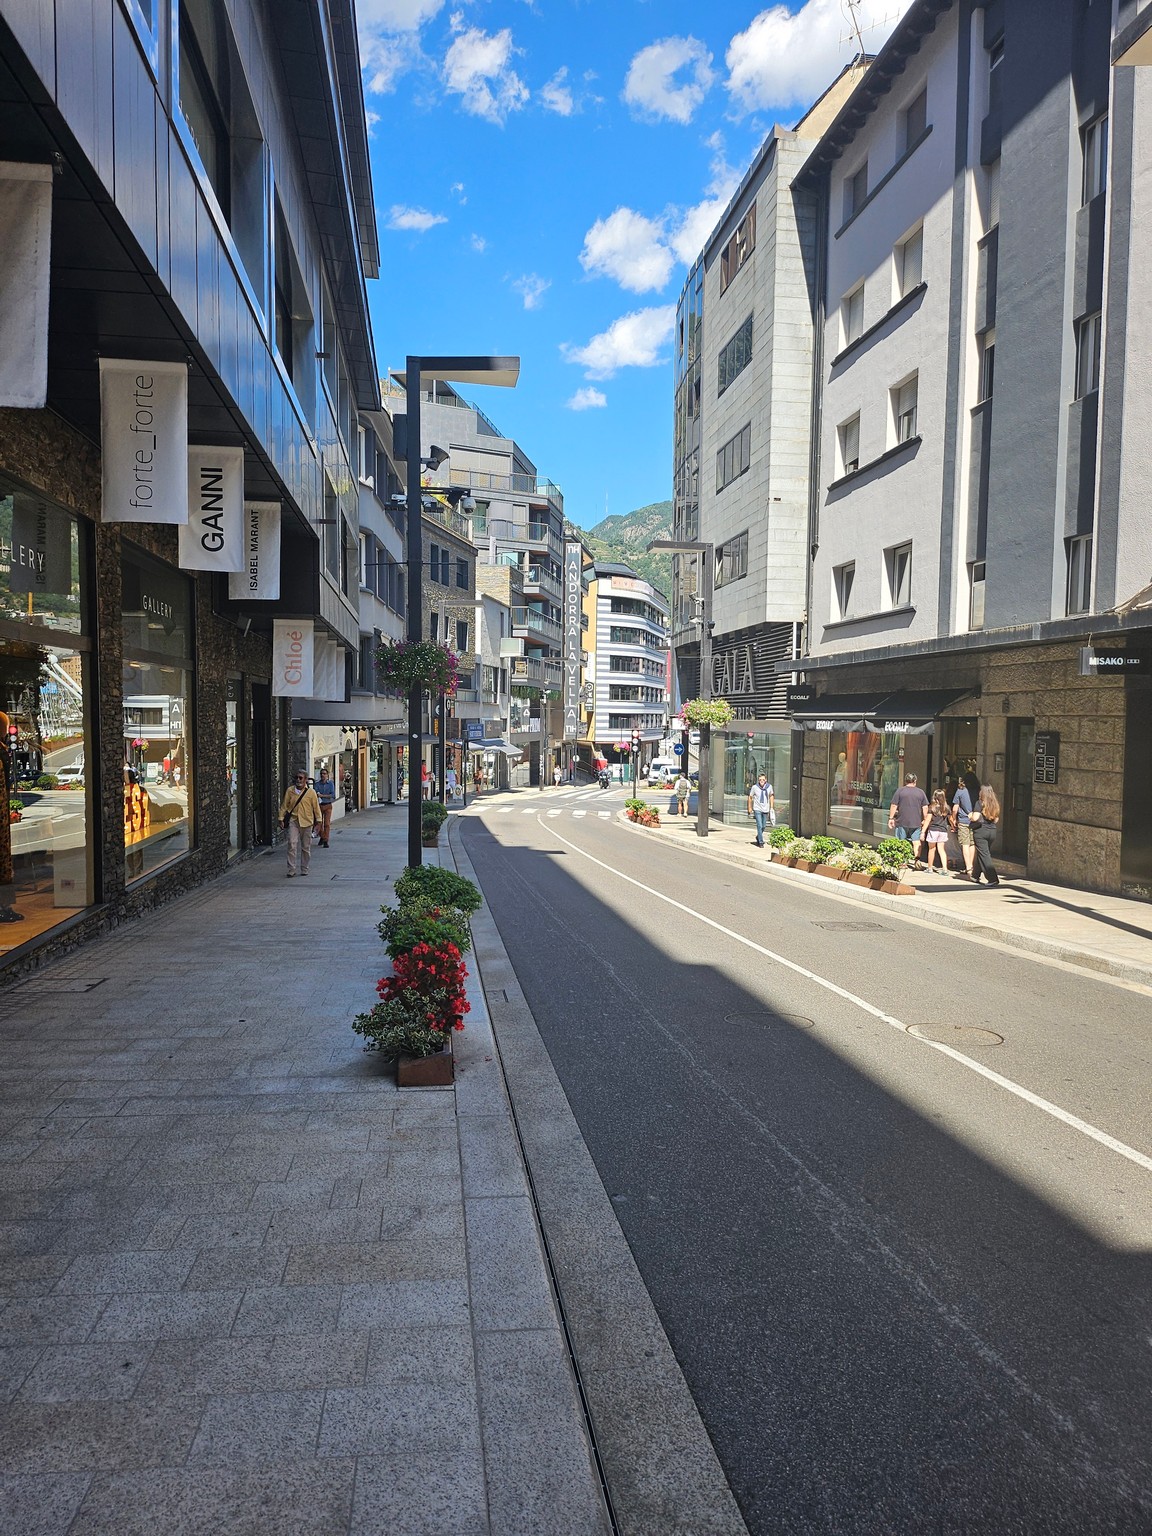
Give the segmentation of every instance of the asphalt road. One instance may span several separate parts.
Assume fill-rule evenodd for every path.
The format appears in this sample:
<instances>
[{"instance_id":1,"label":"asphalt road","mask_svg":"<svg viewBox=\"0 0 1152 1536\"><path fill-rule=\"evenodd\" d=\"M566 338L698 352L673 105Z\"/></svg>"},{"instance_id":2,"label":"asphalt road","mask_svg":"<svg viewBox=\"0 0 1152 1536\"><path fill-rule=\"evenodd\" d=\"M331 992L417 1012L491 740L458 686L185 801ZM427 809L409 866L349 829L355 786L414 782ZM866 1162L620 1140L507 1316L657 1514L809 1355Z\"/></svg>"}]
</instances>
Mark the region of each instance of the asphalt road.
<instances>
[{"instance_id":1,"label":"asphalt road","mask_svg":"<svg viewBox=\"0 0 1152 1536\"><path fill-rule=\"evenodd\" d=\"M679 851L601 814L624 799L618 791L494 799L457 823L540 1031L753 1536L793 1532L1146 1533L1152 1530L1152 1128L1152 998L1140 992L854 904L835 895ZM908 1033L906 1025L948 1038L955 1057Z\"/></svg>"}]
</instances>

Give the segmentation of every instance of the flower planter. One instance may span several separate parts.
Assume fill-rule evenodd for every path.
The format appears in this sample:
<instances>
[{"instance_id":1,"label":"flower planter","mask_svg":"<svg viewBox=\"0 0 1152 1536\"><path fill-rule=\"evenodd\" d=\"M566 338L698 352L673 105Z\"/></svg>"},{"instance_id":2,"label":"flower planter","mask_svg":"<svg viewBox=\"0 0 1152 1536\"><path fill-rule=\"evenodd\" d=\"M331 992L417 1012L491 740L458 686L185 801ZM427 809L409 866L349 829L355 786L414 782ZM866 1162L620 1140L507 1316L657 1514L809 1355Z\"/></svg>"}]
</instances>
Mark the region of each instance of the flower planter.
<instances>
[{"instance_id":1,"label":"flower planter","mask_svg":"<svg viewBox=\"0 0 1152 1536\"><path fill-rule=\"evenodd\" d=\"M450 1032L441 1051L433 1055L418 1057L402 1055L396 1058L396 1079L398 1087L429 1087L450 1086L454 1080L454 1060Z\"/></svg>"},{"instance_id":2,"label":"flower planter","mask_svg":"<svg viewBox=\"0 0 1152 1536\"><path fill-rule=\"evenodd\" d=\"M892 895L916 895L915 887L903 883L897 880L885 879L881 885L882 892Z\"/></svg>"},{"instance_id":3,"label":"flower planter","mask_svg":"<svg viewBox=\"0 0 1152 1536\"><path fill-rule=\"evenodd\" d=\"M798 859L793 861L794 867L803 871L810 873L817 871L820 866L817 862L804 859Z\"/></svg>"},{"instance_id":4,"label":"flower planter","mask_svg":"<svg viewBox=\"0 0 1152 1536\"><path fill-rule=\"evenodd\" d=\"M423 847L432 848L438 847L438 833L422 834L421 839L421 843Z\"/></svg>"},{"instance_id":5,"label":"flower planter","mask_svg":"<svg viewBox=\"0 0 1152 1536\"><path fill-rule=\"evenodd\" d=\"M835 880L841 880L845 878L848 872L842 868L823 864L816 867L815 872L817 874Z\"/></svg>"},{"instance_id":6,"label":"flower planter","mask_svg":"<svg viewBox=\"0 0 1152 1536\"><path fill-rule=\"evenodd\" d=\"M777 852L774 852L773 857L779 862L786 867L791 868L795 866L796 860L788 855Z\"/></svg>"},{"instance_id":7,"label":"flower planter","mask_svg":"<svg viewBox=\"0 0 1152 1536\"><path fill-rule=\"evenodd\" d=\"M864 871L848 871L847 878L847 882L866 888L873 888L875 884L871 875Z\"/></svg>"}]
</instances>

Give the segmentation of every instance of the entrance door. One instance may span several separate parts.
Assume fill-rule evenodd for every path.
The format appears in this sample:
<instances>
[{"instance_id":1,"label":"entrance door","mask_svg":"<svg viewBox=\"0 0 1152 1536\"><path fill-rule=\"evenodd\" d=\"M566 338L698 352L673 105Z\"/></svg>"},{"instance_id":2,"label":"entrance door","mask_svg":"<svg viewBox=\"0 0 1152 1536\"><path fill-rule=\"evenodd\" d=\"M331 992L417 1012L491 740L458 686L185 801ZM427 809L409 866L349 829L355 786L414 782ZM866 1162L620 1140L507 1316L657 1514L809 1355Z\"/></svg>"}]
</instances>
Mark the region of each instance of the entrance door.
<instances>
[{"instance_id":1,"label":"entrance door","mask_svg":"<svg viewBox=\"0 0 1152 1536\"><path fill-rule=\"evenodd\" d=\"M1005 857L1023 862L1027 859L1035 742L1034 719L1010 718L1007 722L1007 748L1005 768L1005 800L1002 825L1002 851Z\"/></svg>"}]
</instances>

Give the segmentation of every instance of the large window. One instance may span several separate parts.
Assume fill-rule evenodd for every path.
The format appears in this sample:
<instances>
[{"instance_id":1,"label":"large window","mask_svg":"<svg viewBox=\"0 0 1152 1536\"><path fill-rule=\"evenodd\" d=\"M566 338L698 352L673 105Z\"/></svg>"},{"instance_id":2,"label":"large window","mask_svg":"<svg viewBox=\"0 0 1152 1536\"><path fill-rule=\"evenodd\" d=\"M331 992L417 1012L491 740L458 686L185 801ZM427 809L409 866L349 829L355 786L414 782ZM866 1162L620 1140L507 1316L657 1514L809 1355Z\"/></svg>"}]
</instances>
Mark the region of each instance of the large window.
<instances>
[{"instance_id":1,"label":"large window","mask_svg":"<svg viewBox=\"0 0 1152 1536\"><path fill-rule=\"evenodd\" d=\"M895 253L898 297L906 296L919 286L922 280L923 268L923 230L922 225L897 246Z\"/></svg>"},{"instance_id":2,"label":"large window","mask_svg":"<svg viewBox=\"0 0 1152 1536\"><path fill-rule=\"evenodd\" d=\"M0 956L69 918L94 900L92 869L93 811L97 789L91 732L92 665L89 616L90 587L87 530L65 510L42 498L0 481L0 801L6 814L0 814Z\"/></svg>"},{"instance_id":3,"label":"large window","mask_svg":"<svg viewBox=\"0 0 1152 1536\"><path fill-rule=\"evenodd\" d=\"M905 155L916 145L927 129L927 88L921 90L901 115L902 141L902 151Z\"/></svg>"},{"instance_id":4,"label":"large window","mask_svg":"<svg viewBox=\"0 0 1152 1536\"><path fill-rule=\"evenodd\" d=\"M885 550L885 574L889 607L895 609L910 605L911 597L912 543L908 542Z\"/></svg>"},{"instance_id":5,"label":"large window","mask_svg":"<svg viewBox=\"0 0 1152 1536\"><path fill-rule=\"evenodd\" d=\"M728 285L746 262L755 248L756 238L756 208L753 204L726 245L721 255L721 294L725 291Z\"/></svg>"},{"instance_id":6,"label":"large window","mask_svg":"<svg viewBox=\"0 0 1152 1536\"><path fill-rule=\"evenodd\" d=\"M746 576L748 569L748 532L745 531L717 548L715 552L715 586L720 587Z\"/></svg>"},{"instance_id":7,"label":"large window","mask_svg":"<svg viewBox=\"0 0 1152 1536\"><path fill-rule=\"evenodd\" d=\"M753 316L749 315L736 333L721 349L718 360L718 394L723 394L729 386L750 362L752 355Z\"/></svg>"},{"instance_id":8,"label":"large window","mask_svg":"<svg viewBox=\"0 0 1152 1536\"><path fill-rule=\"evenodd\" d=\"M313 317L305 282L289 236L287 225L277 199L274 227L274 309L276 350L293 385L298 399L309 419L314 419L316 367Z\"/></svg>"},{"instance_id":9,"label":"large window","mask_svg":"<svg viewBox=\"0 0 1152 1536\"><path fill-rule=\"evenodd\" d=\"M142 878L189 851L192 845L193 771L192 732L193 662L191 585L181 574L141 553L125 551L122 558L123 627L123 801L127 880Z\"/></svg>"},{"instance_id":10,"label":"large window","mask_svg":"<svg viewBox=\"0 0 1152 1536\"><path fill-rule=\"evenodd\" d=\"M868 169L866 161L856 172L846 178L844 184L843 217L845 222L860 211L867 199L868 193Z\"/></svg>"},{"instance_id":11,"label":"large window","mask_svg":"<svg viewBox=\"0 0 1152 1536\"><path fill-rule=\"evenodd\" d=\"M853 616L853 595L855 572L855 561L838 565L833 571L833 615L836 620L845 620Z\"/></svg>"},{"instance_id":12,"label":"large window","mask_svg":"<svg viewBox=\"0 0 1152 1536\"><path fill-rule=\"evenodd\" d=\"M840 459L840 475L852 474L859 468L860 458L860 417L858 413L839 426L837 430Z\"/></svg>"},{"instance_id":13,"label":"large window","mask_svg":"<svg viewBox=\"0 0 1152 1536\"><path fill-rule=\"evenodd\" d=\"M747 472L750 466L750 423L720 449L717 455L717 491L723 490L727 485Z\"/></svg>"}]
</instances>

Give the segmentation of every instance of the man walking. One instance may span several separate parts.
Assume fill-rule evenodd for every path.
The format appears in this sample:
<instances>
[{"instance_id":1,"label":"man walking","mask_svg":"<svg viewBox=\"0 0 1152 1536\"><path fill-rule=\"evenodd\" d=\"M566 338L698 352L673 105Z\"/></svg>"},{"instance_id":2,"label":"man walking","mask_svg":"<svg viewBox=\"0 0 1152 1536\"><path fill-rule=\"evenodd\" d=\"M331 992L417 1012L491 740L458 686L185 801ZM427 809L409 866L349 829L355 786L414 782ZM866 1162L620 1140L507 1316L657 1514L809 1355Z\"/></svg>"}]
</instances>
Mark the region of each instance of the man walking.
<instances>
[{"instance_id":1,"label":"man walking","mask_svg":"<svg viewBox=\"0 0 1152 1536\"><path fill-rule=\"evenodd\" d=\"M330 833L336 790L336 786L330 775L326 766L321 766L319 779L315 787L315 792L321 809L322 817L319 835L319 845L325 848L329 846Z\"/></svg>"},{"instance_id":2,"label":"man walking","mask_svg":"<svg viewBox=\"0 0 1152 1536\"><path fill-rule=\"evenodd\" d=\"M755 820L757 834L754 841L756 846L765 847L764 838L765 826L775 825L774 788L768 781L766 775L762 773L749 791L748 810Z\"/></svg>"},{"instance_id":3,"label":"man walking","mask_svg":"<svg viewBox=\"0 0 1152 1536\"><path fill-rule=\"evenodd\" d=\"M687 817L687 810L690 791L690 782L685 771L681 768L674 784L674 793L676 801L676 814L683 817Z\"/></svg>"},{"instance_id":4,"label":"man walking","mask_svg":"<svg viewBox=\"0 0 1152 1536\"><path fill-rule=\"evenodd\" d=\"M916 773L910 773L905 776L904 786L895 791L890 807L888 826L897 838L912 841L915 869L920 870L920 846L924 810L929 803L925 792L918 787Z\"/></svg>"},{"instance_id":5,"label":"man walking","mask_svg":"<svg viewBox=\"0 0 1152 1536\"><path fill-rule=\"evenodd\" d=\"M297 873L297 859L301 875L308 875L311 850L312 829L322 822L322 812L315 790L310 787L306 772L300 769L295 776L294 785L286 791L280 807L280 818L287 835L287 874L290 879Z\"/></svg>"}]
</instances>

